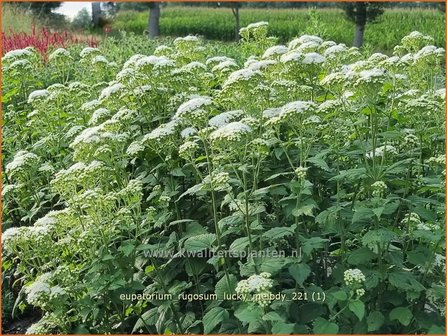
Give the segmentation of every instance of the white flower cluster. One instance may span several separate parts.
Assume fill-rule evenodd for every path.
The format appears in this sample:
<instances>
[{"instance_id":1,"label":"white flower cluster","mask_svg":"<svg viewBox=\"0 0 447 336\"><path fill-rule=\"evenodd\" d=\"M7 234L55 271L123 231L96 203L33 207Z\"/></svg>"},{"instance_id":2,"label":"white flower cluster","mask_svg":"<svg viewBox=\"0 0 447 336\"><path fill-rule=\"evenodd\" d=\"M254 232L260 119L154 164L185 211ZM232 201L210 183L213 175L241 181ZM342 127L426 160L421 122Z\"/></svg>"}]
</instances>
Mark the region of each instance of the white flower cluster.
<instances>
[{"instance_id":1,"label":"white flower cluster","mask_svg":"<svg viewBox=\"0 0 447 336\"><path fill-rule=\"evenodd\" d=\"M386 191L387 190L387 186L385 182L381 181L376 181L371 185L372 191L372 195L375 197L382 197Z\"/></svg>"},{"instance_id":2,"label":"white flower cluster","mask_svg":"<svg viewBox=\"0 0 447 336\"><path fill-rule=\"evenodd\" d=\"M440 155L436 157L430 157L427 161L428 163L433 164L437 164L445 167L446 157L445 155Z\"/></svg>"},{"instance_id":3,"label":"white flower cluster","mask_svg":"<svg viewBox=\"0 0 447 336\"><path fill-rule=\"evenodd\" d=\"M36 154L26 151L20 151L15 154L13 161L12 161L6 165L6 166L5 170L7 174L15 175L14 174L21 172L26 169L30 167L38 162L39 158Z\"/></svg>"},{"instance_id":4,"label":"white flower cluster","mask_svg":"<svg viewBox=\"0 0 447 336\"><path fill-rule=\"evenodd\" d=\"M161 125L153 130L148 134L145 135L143 139L143 143L145 144L149 143L150 140L154 140L161 141L168 137L172 135L176 132L179 125L179 120L175 119L173 120L172 120L167 123Z\"/></svg>"},{"instance_id":5,"label":"white flower cluster","mask_svg":"<svg viewBox=\"0 0 447 336\"><path fill-rule=\"evenodd\" d=\"M301 166L295 169L295 173L298 178L302 180L306 178L307 173L308 169L307 167L301 167Z\"/></svg>"},{"instance_id":6,"label":"white flower cluster","mask_svg":"<svg viewBox=\"0 0 447 336\"><path fill-rule=\"evenodd\" d=\"M220 141L225 142L241 141L244 135L248 134L252 131L251 127L241 122L232 122L225 125L212 132L210 135L210 139L212 142L216 142Z\"/></svg>"},{"instance_id":7,"label":"white flower cluster","mask_svg":"<svg viewBox=\"0 0 447 336\"><path fill-rule=\"evenodd\" d=\"M273 282L270 278L271 274L267 272L263 272L259 274L260 275L255 274L251 276L246 280L239 281L236 287L236 293L242 295L245 300L255 302L262 307L268 306L271 302L269 297L271 293L270 290L273 286Z\"/></svg>"},{"instance_id":8,"label":"white flower cluster","mask_svg":"<svg viewBox=\"0 0 447 336\"><path fill-rule=\"evenodd\" d=\"M46 99L49 95L49 91L47 90L36 90L32 92L31 92L28 98L28 103L32 104L38 102L40 102Z\"/></svg>"},{"instance_id":9,"label":"white flower cluster","mask_svg":"<svg viewBox=\"0 0 447 336\"><path fill-rule=\"evenodd\" d=\"M179 156L185 159L190 159L194 156L195 152L199 149L199 145L196 142L192 141L186 141L186 142L179 146Z\"/></svg>"},{"instance_id":10,"label":"white flower cluster","mask_svg":"<svg viewBox=\"0 0 447 336\"><path fill-rule=\"evenodd\" d=\"M199 96L191 99L179 106L173 118L174 119L184 119L193 122L201 120L207 117L209 108L213 103L210 97L203 96Z\"/></svg>"},{"instance_id":11,"label":"white flower cluster","mask_svg":"<svg viewBox=\"0 0 447 336\"><path fill-rule=\"evenodd\" d=\"M223 88L229 87L230 86L236 83L242 83L247 82L254 79L256 79L262 74L258 71L247 68L246 69L242 69L235 71L229 75L227 79L223 84Z\"/></svg>"},{"instance_id":12,"label":"white flower cluster","mask_svg":"<svg viewBox=\"0 0 447 336\"><path fill-rule=\"evenodd\" d=\"M50 63L52 61L60 60L58 61L65 61L71 59L70 52L67 50L63 48L58 48L50 54L48 59L49 59Z\"/></svg>"},{"instance_id":13,"label":"white flower cluster","mask_svg":"<svg viewBox=\"0 0 447 336\"><path fill-rule=\"evenodd\" d=\"M25 236L28 230L28 227L12 227L7 229L2 233L1 238L2 246L4 251L11 252L12 252L15 246L21 238Z\"/></svg>"},{"instance_id":14,"label":"white flower cluster","mask_svg":"<svg viewBox=\"0 0 447 336\"><path fill-rule=\"evenodd\" d=\"M403 142L404 146L412 148L418 146L419 142L419 140L417 136L413 134L408 134L404 137Z\"/></svg>"},{"instance_id":15,"label":"white flower cluster","mask_svg":"<svg viewBox=\"0 0 447 336\"><path fill-rule=\"evenodd\" d=\"M267 49L264 53L262 57L264 59L275 57L279 57L279 56L288 52L288 48L286 46L282 45L277 45Z\"/></svg>"},{"instance_id":16,"label":"white flower cluster","mask_svg":"<svg viewBox=\"0 0 447 336\"><path fill-rule=\"evenodd\" d=\"M380 158L386 155L394 155L398 154L398 153L395 147L391 145L386 145L375 148L375 151L372 151L366 154L367 159L371 159L375 157L378 158Z\"/></svg>"},{"instance_id":17,"label":"white flower cluster","mask_svg":"<svg viewBox=\"0 0 447 336\"><path fill-rule=\"evenodd\" d=\"M244 112L241 110L236 110L234 111L230 111L221 113L213 117L209 120L209 126L218 128L228 124L229 122L234 121L244 115Z\"/></svg>"},{"instance_id":18,"label":"white flower cluster","mask_svg":"<svg viewBox=\"0 0 447 336\"><path fill-rule=\"evenodd\" d=\"M220 172L216 174L211 175L213 176L208 175L204 178L203 183L205 185L211 190L218 191L224 191L229 189L230 188L229 181L230 178L228 173L226 172Z\"/></svg>"},{"instance_id":19,"label":"white flower cluster","mask_svg":"<svg viewBox=\"0 0 447 336\"><path fill-rule=\"evenodd\" d=\"M362 271L358 269L349 269L344 272L344 280L346 285L349 286L357 284L361 284L366 281L366 278Z\"/></svg>"},{"instance_id":20,"label":"white flower cluster","mask_svg":"<svg viewBox=\"0 0 447 336\"><path fill-rule=\"evenodd\" d=\"M266 125L277 125L284 122L288 121L292 121L295 117L299 117L304 116L316 110L316 104L310 101L295 101L287 104L282 107L276 115L275 110L271 110L268 112L273 112L269 115L273 115L266 123ZM268 115L264 110L264 116Z\"/></svg>"},{"instance_id":21,"label":"white flower cluster","mask_svg":"<svg viewBox=\"0 0 447 336\"><path fill-rule=\"evenodd\" d=\"M29 48L24 48L26 49L22 49L12 50L6 53L2 58L2 64L10 62L11 63L18 60L28 59L32 57L34 54Z\"/></svg>"}]
</instances>

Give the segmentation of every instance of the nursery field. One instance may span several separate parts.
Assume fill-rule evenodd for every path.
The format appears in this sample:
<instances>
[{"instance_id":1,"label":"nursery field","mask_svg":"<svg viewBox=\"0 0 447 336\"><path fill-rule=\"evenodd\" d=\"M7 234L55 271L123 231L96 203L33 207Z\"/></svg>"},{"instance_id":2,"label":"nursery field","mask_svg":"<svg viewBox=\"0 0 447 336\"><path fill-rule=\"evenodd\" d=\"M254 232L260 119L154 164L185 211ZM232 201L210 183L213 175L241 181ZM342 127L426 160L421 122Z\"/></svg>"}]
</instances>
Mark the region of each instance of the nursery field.
<instances>
[{"instance_id":1,"label":"nursery field","mask_svg":"<svg viewBox=\"0 0 447 336\"><path fill-rule=\"evenodd\" d=\"M270 34L279 38L281 43L285 43L303 34L314 34L326 39L351 45L354 37L354 24L347 20L342 10L334 9L319 9L315 11L292 9L251 9L241 8L240 13L241 26L258 21L268 21L270 25ZM377 51L385 52L390 55L394 46L398 44L402 36L402 32L409 32L417 30L433 37L437 45L445 45L444 30L437 27L445 27L445 16L441 11L421 9L393 9L385 12L376 23L368 24L365 34L365 42ZM161 34L165 36L183 36L187 34L197 34L209 39L228 41L234 41L234 34L235 20L230 8L176 7L166 7L161 10L160 26ZM147 12L122 11L118 13L111 23L114 29L142 34L147 28Z\"/></svg>"},{"instance_id":2,"label":"nursery field","mask_svg":"<svg viewBox=\"0 0 447 336\"><path fill-rule=\"evenodd\" d=\"M33 47L11 51L2 56L2 299L3 332L10 330L15 321L30 321L26 334L253 334L445 334L445 53L437 32L434 37L408 29L389 50L394 54L373 53L311 35L302 35L284 43L272 37L276 29L261 21L242 28L240 44L208 42L194 36L147 42L131 35L121 40L107 39L97 48L74 45L54 50L44 58Z\"/></svg>"}]
</instances>

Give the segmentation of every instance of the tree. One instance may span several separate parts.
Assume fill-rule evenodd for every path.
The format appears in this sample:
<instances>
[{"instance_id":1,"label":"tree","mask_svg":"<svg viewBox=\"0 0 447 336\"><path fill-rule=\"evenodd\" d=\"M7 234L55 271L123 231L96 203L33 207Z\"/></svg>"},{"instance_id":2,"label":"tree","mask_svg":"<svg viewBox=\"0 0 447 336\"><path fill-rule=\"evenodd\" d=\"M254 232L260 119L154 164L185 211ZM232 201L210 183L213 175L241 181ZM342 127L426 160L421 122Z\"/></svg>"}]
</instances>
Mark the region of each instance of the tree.
<instances>
[{"instance_id":1,"label":"tree","mask_svg":"<svg viewBox=\"0 0 447 336\"><path fill-rule=\"evenodd\" d=\"M58 8L62 5L62 2L13 2L12 4L25 8L29 10L35 15L39 16L43 16L51 14L53 10L57 9Z\"/></svg>"},{"instance_id":2,"label":"tree","mask_svg":"<svg viewBox=\"0 0 447 336\"><path fill-rule=\"evenodd\" d=\"M239 41L240 37L239 33L240 29L240 19L239 10L242 5L240 2L232 2L231 5L231 9L233 14L235 18L235 41Z\"/></svg>"},{"instance_id":3,"label":"tree","mask_svg":"<svg viewBox=\"0 0 447 336\"><path fill-rule=\"evenodd\" d=\"M154 2L150 4L149 10L148 29L147 28L149 38L152 39L156 38L160 36L160 27L159 23L160 15L160 3L158 2Z\"/></svg>"},{"instance_id":4,"label":"tree","mask_svg":"<svg viewBox=\"0 0 447 336\"><path fill-rule=\"evenodd\" d=\"M99 27L101 19L101 3L99 2L93 2L91 3L92 9L92 19L93 25L95 28Z\"/></svg>"},{"instance_id":5,"label":"tree","mask_svg":"<svg viewBox=\"0 0 447 336\"><path fill-rule=\"evenodd\" d=\"M355 2L353 3L340 3L340 5L344 10L346 15L349 20L355 23L355 35L353 45L357 47L361 47L363 43L365 29L367 22L374 22L379 16L383 14L384 10L384 6L382 3L374 2Z\"/></svg>"},{"instance_id":6,"label":"tree","mask_svg":"<svg viewBox=\"0 0 447 336\"><path fill-rule=\"evenodd\" d=\"M72 22L72 26L77 29L87 29L91 27L92 21L91 15L90 14L86 8L82 8L77 14L74 18Z\"/></svg>"},{"instance_id":7,"label":"tree","mask_svg":"<svg viewBox=\"0 0 447 336\"><path fill-rule=\"evenodd\" d=\"M239 2L231 2L225 3L227 2L221 2L223 3L218 2L216 7L230 7L232 12L235 19L235 42L239 41L240 37L239 33L240 29L240 15L239 11L240 9L243 5L243 3Z\"/></svg>"}]
</instances>

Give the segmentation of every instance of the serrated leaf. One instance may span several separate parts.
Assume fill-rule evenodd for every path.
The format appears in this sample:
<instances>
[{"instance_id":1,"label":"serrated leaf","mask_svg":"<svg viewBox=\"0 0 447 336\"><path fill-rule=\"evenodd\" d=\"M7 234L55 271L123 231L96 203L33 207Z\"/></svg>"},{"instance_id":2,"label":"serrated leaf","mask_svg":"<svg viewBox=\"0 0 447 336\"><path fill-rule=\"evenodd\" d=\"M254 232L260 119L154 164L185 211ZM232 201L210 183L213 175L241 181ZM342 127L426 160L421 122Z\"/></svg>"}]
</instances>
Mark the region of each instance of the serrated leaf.
<instances>
[{"instance_id":1,"label":"serrated leaf","mask_svg":"<svg viewBox=\"0 0 447 336\"><path fill-rule=\"evenodd\" d=\"M234 313L235 317L242 322L248 322L248 323L257 321L261 318L264 313L263 314L263 309L259 305L255 305L244 303L239 306Z\"/></svg>"},{"instance_id":2,"label":"serrated leaf","mask_svg":"<svg viewBox=\"0 0 447 336\"><path fill-rule=\"evenodd\" d=\"M289 272L295 280L300 286L302 286L304 282L308 277L310 275L311 271L310 267L306 264L302 263L298 264L294 264L289 267Z\"/></svg>"},{"instance_id":3,"label":"serrated leaf","mask_svg":"<svg viewBox=\"0 0 447 336\"><path fill-rule=\"evenodd\" d=\"M270 239L274 240L293 235L296 226L294 225L291 227L276 227L269 230L264 233L263 236L269 239Z\"/></svg>"},{"instance_id":4,"label":"serrated leaf","mask_svg":"<svg viewBox=\"0 0 447 336\"><path fill-rule=\"evenodd\" d=\"M216 238L215 234L203 234L188 238L185 242L184 246L187 251L192 252L196 252L211 248Z\"/></svg>"},{"instance_id":5,"label":"serrated leaf","mask_svg":"<svg viewBox=\"0 0 447 336\"><path fill-rule=\"evenodd\" d=\"M204 315L203 320L204 329L204 333L207 334L211 332L216 326L222 323L229 318L229 314L227 310L221 307L214 307Z\"/></svg>"},{"instance_id":6,"label":"serrated leaf","mask_svg":"<svg viewBox=\"0 0 447 336\"><path fill-rule=\"evenodd\" d=\"M376 254L372 252L369 248L363 247L360 248L352 251L349 255L347 259L347 262L352 265L368 264L370 261L376 257Z\"/></svg>"},{"instance_id":7,"label":"serrated leaf","mask_svg":"<svg viewBox=\"0 0 447 336\"><path fill-rule=\"evenodd\" d=\"M215 294L217 295L218 299L222 299L224 298L224 294L230 294L235 293L235 289L237 284L237 279L234 275L230 274L228 277L224 276L216 283L215 288Z\"/></svg>"},{"instance_id":8,"label":"serrated leaf","mask_svg":"<svg viewBox=\"0 0 447 336\"><path fill-rule=\"evenodd\" d=\"M247 237L240 237L242 238L238 238L235 240L233 242L230 246L229 249L231 251L237 252L244 251L249 244L249 238Z\"/></svg>"}]
</instances>

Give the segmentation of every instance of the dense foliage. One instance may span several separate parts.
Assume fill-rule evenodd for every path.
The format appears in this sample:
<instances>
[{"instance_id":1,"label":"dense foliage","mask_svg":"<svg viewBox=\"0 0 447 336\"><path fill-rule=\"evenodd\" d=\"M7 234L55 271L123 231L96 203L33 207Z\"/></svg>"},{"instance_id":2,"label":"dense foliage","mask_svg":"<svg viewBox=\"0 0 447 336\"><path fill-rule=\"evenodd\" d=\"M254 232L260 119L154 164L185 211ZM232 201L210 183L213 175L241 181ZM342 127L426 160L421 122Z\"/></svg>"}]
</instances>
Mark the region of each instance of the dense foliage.
<instances>
[{"instance_id":1,"label":"dense foliage","mask_svg":"<svg viewBox=\"0 0 447 336\"><path fill-rule=\"evenodd\" d=\"M256 21L269 21L269 30L272 35L278 37L282 44L298 36L305 34L317 34L326 39L352 45L355 24L346 19L343 11L334 9L319 9L315 11L300 10L252 9L242 8L240 12L241 24L243 26ZM403 32L408 32L416 29L434 38L437 45L445 45L444 30L437 27L445 27L444 13L434 10L386 10L376 23L368 24L365 33L365 43L370 44L375 50L391 54L394 46L399 43ZM166 7L161 10L160 27L162 36L184 36L185 32L191 34L198 34L208 39L232 41L234 37L235 20L230 9L178 7ZM141 35L147 28L148 12L123 11L118 13L112 21L112 27L116 30L123 30Z\"/></svg>"},{"instance_id":2,"label":"dense foliage","mask_svg":"<svg viewBox=\"0 0 447 336\"><path fill-rule=\"evenodd\" d=\"M273 333L278 334L301 333L444 333L445 309L445 206L445 134L443 72L444 49L434 46L434 39L415 31L402 39L391 57L378 53L367 55L354 48L306 34L282 46L267 35L267 23L259 22L242 29L238 61L225 55L224 44L221 51L193 36L175 39L170 46L158 46L150 56L135 53L122 66L96 48L54 50L45 66L32 47L7 53L3 58L3 221L8 228L3 234L3 272L9 277L10 291L18 291L16 313L32 306L42 312L42 319L28 329L28 333ZM237 300L226 300L224 294L237 294ZM214 293L217 299L199 299ZM159 296L170 294L174 299Z\"/></svg>"}]
</instances>

